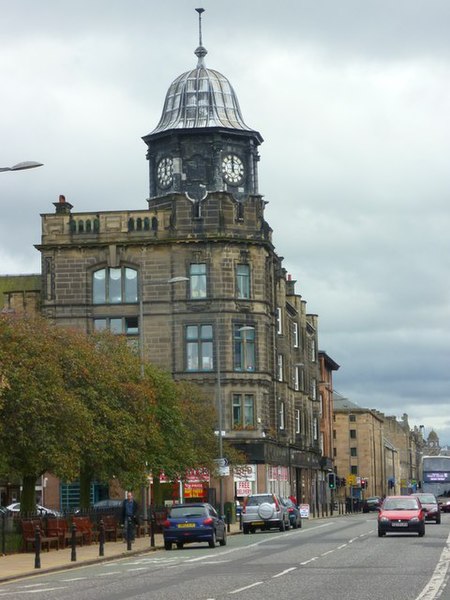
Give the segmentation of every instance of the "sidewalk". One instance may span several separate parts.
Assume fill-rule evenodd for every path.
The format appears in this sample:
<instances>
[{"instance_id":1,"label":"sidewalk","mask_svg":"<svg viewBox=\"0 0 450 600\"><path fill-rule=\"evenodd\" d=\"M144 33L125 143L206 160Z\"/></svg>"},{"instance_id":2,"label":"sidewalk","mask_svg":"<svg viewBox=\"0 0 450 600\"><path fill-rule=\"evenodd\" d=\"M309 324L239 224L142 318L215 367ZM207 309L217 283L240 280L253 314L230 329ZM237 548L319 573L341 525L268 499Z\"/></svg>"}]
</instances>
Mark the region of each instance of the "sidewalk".
<instances>
[{"instance_id":1,"label":"sidewalk","mask_svg":"<svg viewBox=\"0 0 450 600\"><path fill-rule=\"evenodd\" d=\"M127 551L127 544L122 541L114 542L104 542L104 557L99 556L99 543L76 547L76 561L71 561L71 548L56 550L52 548L49 552L45 551L40 553L41 568L34 568L35 562L35 553L31 552L0 556L0 583L53 571L61 570L103 562L149 552L164 548L162 534L154 534L155 547L150 546L151 538L147 536L138 538L133 542L131 551ZM239 523L230 525L229 535L240 534Z\"/></svg>"}]
</instances>

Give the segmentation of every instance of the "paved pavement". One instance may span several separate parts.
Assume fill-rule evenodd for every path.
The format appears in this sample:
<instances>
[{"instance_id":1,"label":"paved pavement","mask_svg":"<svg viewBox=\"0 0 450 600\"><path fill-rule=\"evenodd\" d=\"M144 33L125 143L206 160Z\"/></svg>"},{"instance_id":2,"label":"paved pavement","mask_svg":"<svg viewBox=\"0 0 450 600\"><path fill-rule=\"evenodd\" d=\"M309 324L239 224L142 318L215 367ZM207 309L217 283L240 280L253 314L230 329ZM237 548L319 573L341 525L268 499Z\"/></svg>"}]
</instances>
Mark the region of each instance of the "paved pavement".
<instances>
[{"instance_id":1,"label":"paved pavement","mask_svg":"<svg viewBox=\"0 0 450 600\"><path fill-rule=\"evenodd\" d=\"M49 551L45 550L40 555L41 568L35 568L35 552L29 552L0 556L0 583L3 582L48 572L68 569L83 565L92 564L137 554L150 552L164 547L162 534L155 534L154 538L155 546L151 547L151 538L147 536L138 538L132 543L132 550L128 551L126 542L121 541L104 543L104 556L99 556L99 543L76 547L76 561L71 561L72 555L71 547L58 550L53 548ZM240 533L239 524L230 524L230 535Z\"/></svg>"}]
</instances>

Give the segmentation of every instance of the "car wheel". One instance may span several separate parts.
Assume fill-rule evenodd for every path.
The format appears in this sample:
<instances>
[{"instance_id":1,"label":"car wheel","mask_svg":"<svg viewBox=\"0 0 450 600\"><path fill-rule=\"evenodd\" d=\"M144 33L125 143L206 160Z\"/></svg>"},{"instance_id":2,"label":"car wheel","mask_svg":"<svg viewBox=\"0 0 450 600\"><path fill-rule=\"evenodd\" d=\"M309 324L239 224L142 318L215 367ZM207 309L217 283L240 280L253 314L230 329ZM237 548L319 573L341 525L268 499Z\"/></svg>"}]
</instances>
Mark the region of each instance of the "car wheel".
<instances>
[{"instance_id":1,"label":"car wheel","mask_svg":"<svg viewBox=\"0 0 450 600\"><path fill-rule=\"evenodd\" d=\"M165 540L164 545L165 550L170 551L172 548L172 543L167 541L166 542Z\"/></svg>"},{"instance_id":2,"label":"car wheel","mask_svg":"<svg viewBox=\"0 0 450 600\"><path fill-rule=\"evenodd\" d=\"M297 521L294 521L292 525L293 529L297 529L298 526Z\"/></svg>"},{"instance_id":3,"label":"car wheel","mask_svg":"<svg viewBox=\"0 0 450 600\"><path fill-rule=\"evenodd\" d=\"M436 518L436 524L441 524L441 518L440 516Z\"/></svg>"},{"instance_id":4,"label":"car wheel","mask_svg":"<svg viewBox=\"0 0 450 600\"><path fill-rule=\"evenodd\" d=\"M425 534L425 527L424 527L418 532L418 536L420 537L423 537Z\"/></svg>"},{"instance_id":5,"label":"car wheel","mask_svg":"<svg viewBox=\"0 0 450 600\"><path fill-rule=\"evenodd\" d=\"M378 537L383 537L385 534L385 532L381 531L383 530L378 529Z\"/></svg>"},{"instance_id":6,"label":"car wheel","mask_svg":"<svg viewBox=\"0 0 450 600\"><path fill-rule=\"evenodd\" d=\"M219 542L220 546L225 546L227 542L227 539L226 530L223 531L223 536L221 540Z\"/></svg>"},{"instance_id":7,"label":"car wheel","mask_svg":"<svg viewBox=\"0 0 450 600\"><path fill-rule=\"evenodd\" d=\"M247 535L248 533L249 535L249 526L245 524L243 524L243 533Z\"/></svg>"},{"instance_id":8,"label":"car wheel","mask_svg":"<svg viewBox=\"0 0 450 600\"><path fill-rule=\"evenodd\" d=\"M182 542L177 542L176 545L178 549L183 549L184 545L184 543Z\"/></svg>"},{"instance_id":9,"label":"car wheel","mask_svg":"<svg viewBox=\"0 0 450 600\"><path fill-rule=\"evenodd\" d=\"M284 520L282 520L280 524L279 530L281 531L279 532L284 532L286 530L286 526Z\"/></svg>"},{"instance_id":10,"label":"car wheel","mask_svg":"<svg viewBox=\"0 0 450 600\"><path fill-rule=\"evenodd\" d=\"M214 548L216 545L216 533L214 530L212 534L212 538L208 543L210 548Z\"/></svg>"},{"instance_id":11,"label":"car wheel","mask_svg":"<svg viewBox=\"0 0 450 600\"><path fill-rule=\"evenodd\" d=\"M264 520L268 520L272 518L274 513L274 509L272 505L267 502L263 502L259 507L258 510L258 514L260 518Z\"/></svg>"},{"instance_id":12,"label":"car wheel","mask_svg":"<svg viewBox=\"0 0 450 600\"><path fill-rule=\"evenodd\" d=\"M298 522L298 528L301 528L302 526L302 519L300 518Z\"/></svg>"}]
</instances>

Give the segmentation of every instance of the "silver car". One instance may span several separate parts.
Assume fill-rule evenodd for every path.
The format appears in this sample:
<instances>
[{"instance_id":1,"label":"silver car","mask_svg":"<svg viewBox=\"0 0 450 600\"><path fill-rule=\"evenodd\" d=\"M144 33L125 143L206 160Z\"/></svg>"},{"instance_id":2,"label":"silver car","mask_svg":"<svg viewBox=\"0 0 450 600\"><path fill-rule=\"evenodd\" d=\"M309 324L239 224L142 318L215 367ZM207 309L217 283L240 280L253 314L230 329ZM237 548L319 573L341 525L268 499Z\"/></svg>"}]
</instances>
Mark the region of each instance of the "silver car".
<instances>
[{"instance_id":1,"label":"silver car","mask_svg":"<svg viewBox=\"0 0 450 600\"><path fill-rule=\"evenodd\" d=\"M283 504L278 496L272 493L263 493L250 495L245 498L242 510L242 528L244 534L253 533L256 529L267 530L271 528L276 528L282 531L290 528L289 514L285 505Z\"/></svg>"}]
</instances>

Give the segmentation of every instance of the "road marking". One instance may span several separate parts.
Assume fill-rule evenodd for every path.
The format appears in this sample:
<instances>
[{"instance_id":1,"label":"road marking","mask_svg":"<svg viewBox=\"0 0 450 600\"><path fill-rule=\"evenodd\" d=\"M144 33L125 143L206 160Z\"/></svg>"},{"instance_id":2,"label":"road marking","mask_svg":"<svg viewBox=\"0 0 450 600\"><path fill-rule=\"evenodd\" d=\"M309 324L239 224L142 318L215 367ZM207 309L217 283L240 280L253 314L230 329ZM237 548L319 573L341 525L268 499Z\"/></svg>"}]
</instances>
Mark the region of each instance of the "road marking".
<instances>
[{"instance_id":1,"label":"road marking","mask_svg":"<svg viewBox=\"0 0 450 600\"><path fill-rule=\"evenodd\" d=\"M131 572L142 571L148 570L148 567L139 567L135 568L127 569L127 572Z\"/></svg>"},{"instance_id":2,"label":"road marking","mask_svg":"<svg viewBox=\"0 0 450 600\"><path fill-rule=\"evenodd\" d=\"M259 581L244 587L229 592L229 594L234 594L250 589L259 585L263 584L263 582L261 581Z\"/></svg>"},{"instance_id":3,"label":"road marking","mask_svg":"<svg viewBox=\"0 0 450 600\"><path fill-rule=\"evenodd\" d=\"M327 551L321 554L322 557L332 553L336 550L333 549L328 551Z\"/></svg>"},{"instance_id":4,"label":"road marking","mask_svg":"<svg viewBox=\"0 0 450 600\"><path fill-rule=\"evenodd\" d=\"M289 568L271 577L273 578L277 578L291 571L296 570L296 567L291 567L293 568Z\"/></svg>"},{"instance_id":5,"label":"road marking","mask_svg":"<svg viewBox=\"0 0 450 600\"><path fill-rule=\"evenodd\" d=\"M304 565L309 564L309 563L319 559L319 557L317 556L315 557L314 557L304 562L300 563L300 565Z\"/></svg>"},{"instance_id":6,"label":"road marking","mask_svg":"<svg viewBox=\"0 0 450 600\"><path fill-rule=\"evenodd\" d=\"M450 563L450 533L447 539L445 547L443 549L438 562L432 575L429 581L417 598L415 600L433 600L441 595L442 592L448 581L448 571Z\"/></svg>"},{"instance_id":7,"label":"road marking","mask_svg":"<svg viewBox=\"0 0 450 600\"><path fill-rule=\"evenodd\" d=\"M186 563L196 562L207 559L212 558L215 556L213 555L206 555L206 556L194 558L195 559L188 559L183 562L187 562Z\"/></svg>"},{"instance_id":8,"label":"road marking","mask_svg":"<svg viewBox=\"0 0 450 600\"><path fill-rule=\"evenodd\" d=\"M338 550L345 548L348 544L346 543L344 544L343 544L337 547L337 551Z\"/></svg>"},{"instance_id":9,"label":"road marking","mask_svg":"<svg viewBox=\"0 0 450 600\"><path fill-rule=\"evenodd\" d=\"M33 589L15 590L12 592L1 593L0 592L0 597L5 596L11 596L12 593L14 593L14 595L23 594L38 594L45 593L58 590L67 589L68 586L62 586L58 587L46 588L37 589Z\"/></svg>"},{"instance_id":10,"label":"road marking","mask_svg":"<svg viewBox=\"0 0 450 600\"><path fill-rule=\"evenodd\" d=\"M107 573L102 573L95 575L98 577L105 577L117 574L119 574L123 571L111 571Z\"/></svg>"},{"instance_id":11,"label":"road marking","mask_svg":"<svg viewBox=\"0 0 450 600\"><path fill-rule=\"evenodd\" d=\"M73 578L70 578L61 580L64 582L71 582L85 580L89 578L87 577L77 577Z\"/></svg>"}]
</instances>

